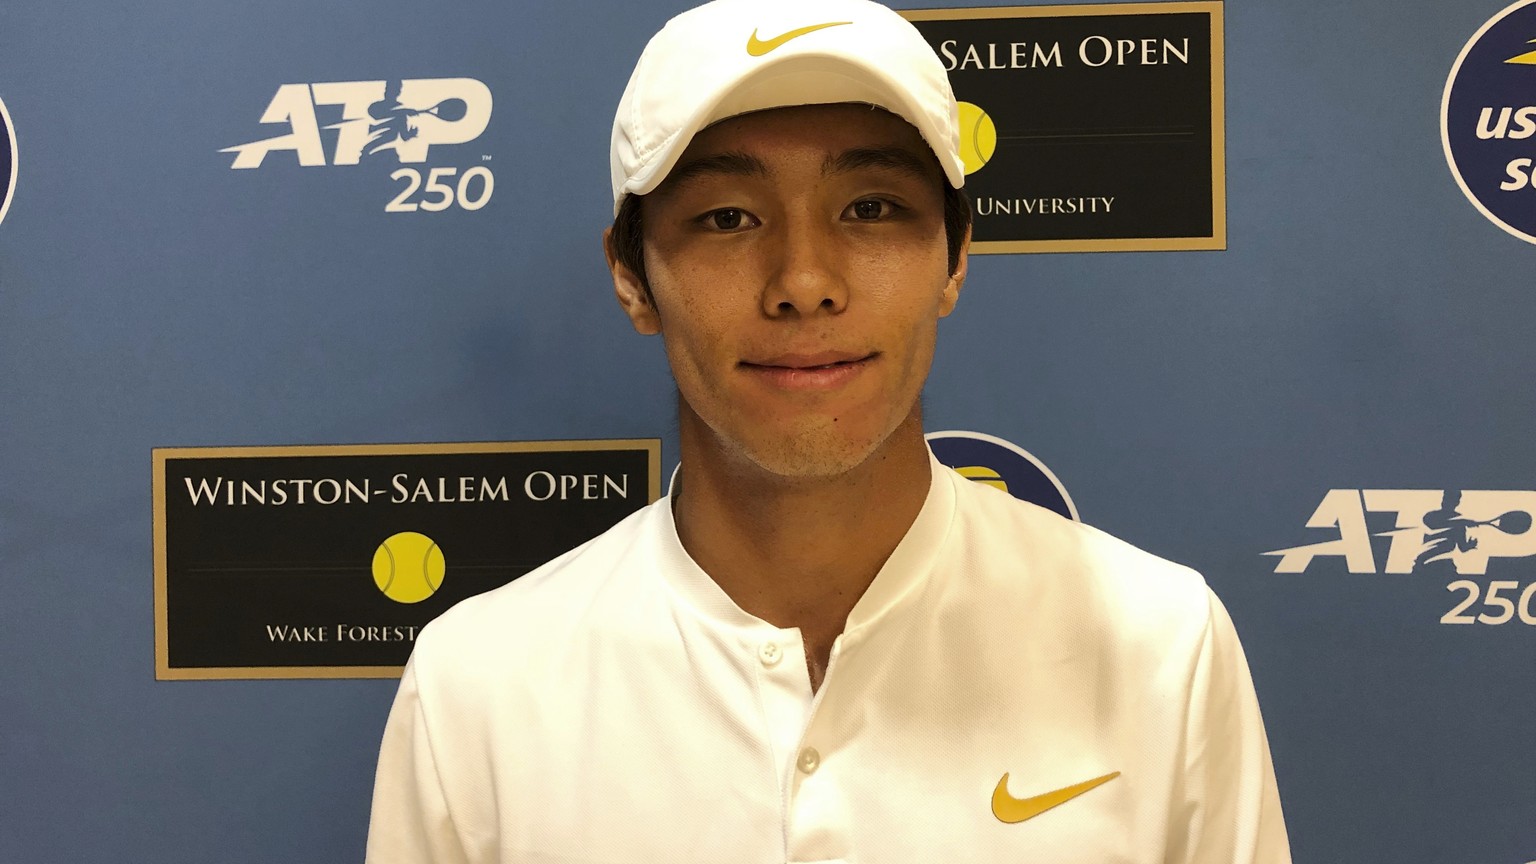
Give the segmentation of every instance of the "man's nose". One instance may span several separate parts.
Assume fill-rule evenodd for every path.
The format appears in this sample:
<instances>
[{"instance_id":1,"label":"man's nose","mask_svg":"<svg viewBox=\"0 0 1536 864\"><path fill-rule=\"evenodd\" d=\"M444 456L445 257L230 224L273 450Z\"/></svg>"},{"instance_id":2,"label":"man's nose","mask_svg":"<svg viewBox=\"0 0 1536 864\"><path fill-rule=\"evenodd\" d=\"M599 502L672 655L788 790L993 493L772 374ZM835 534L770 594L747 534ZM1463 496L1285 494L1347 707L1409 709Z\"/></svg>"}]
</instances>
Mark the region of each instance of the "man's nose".
<instances>
[{"instance_id":1,"label":"man's nose","mask_svg":"<svg viewBox=\"0 0 1536 864\"><path fill-rule=\"evenodd\" d=\"M849 290L844 271L845 260L833 228L807 216L791 216L781 221L774 266L769 268L769 277L762 296L763 312L774 318L792 315L808 316L819 311L835 314L846 310L849 298Z\"/></svg>"}]
</instances>

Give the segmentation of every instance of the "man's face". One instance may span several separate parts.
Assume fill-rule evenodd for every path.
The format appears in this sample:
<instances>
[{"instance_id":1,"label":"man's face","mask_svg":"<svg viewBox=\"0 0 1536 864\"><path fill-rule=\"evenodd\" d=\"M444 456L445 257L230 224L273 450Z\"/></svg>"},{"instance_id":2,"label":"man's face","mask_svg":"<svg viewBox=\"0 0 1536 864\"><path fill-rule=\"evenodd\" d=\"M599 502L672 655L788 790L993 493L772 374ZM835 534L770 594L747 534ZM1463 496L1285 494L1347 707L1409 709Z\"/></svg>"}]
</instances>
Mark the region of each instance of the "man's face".
<instances>
[{"instance_id":1,"label":"man's face","mask_svg":"<svg viewBox=\"0 0 1536 864\"><path fill-rule=\"evenodd\" d=\"M683 404L683 423L698 421L723 449L775 474L796 477L830 476L848 471L866 461L904 420L916 420L917 400L931 363L938 319L953 310L965 271L964 253L955 274L948 272L941 168L915 128L890 113L854 104L774 109L725 120L698 134L662 186L643 200L644 259L654 305L647 303L637 278L620 264L613 267L619 299L641 333L661 333Z\"/></svg>"}]
</instances>

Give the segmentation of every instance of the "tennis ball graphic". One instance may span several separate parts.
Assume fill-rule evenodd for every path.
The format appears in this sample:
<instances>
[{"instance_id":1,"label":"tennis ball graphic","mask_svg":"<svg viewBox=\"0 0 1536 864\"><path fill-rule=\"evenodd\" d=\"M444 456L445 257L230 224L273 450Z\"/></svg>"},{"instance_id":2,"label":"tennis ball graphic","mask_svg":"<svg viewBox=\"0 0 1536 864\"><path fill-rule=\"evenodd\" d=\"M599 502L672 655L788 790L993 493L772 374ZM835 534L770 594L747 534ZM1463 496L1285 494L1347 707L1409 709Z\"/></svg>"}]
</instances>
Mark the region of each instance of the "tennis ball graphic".
<instances>
[{"instance_id":1,"label":"tennis ball graphic","mask_svg":"<svg viewBox=\"0 0 1536 864\"><path fill-rule=\"evenodd\" d=\"M391 536L381 543L373 555L372 574L377 587L387 597L396 602L407 604L418 603L430 597L441 587L446 567L444 554L431 538L416 532L401 532Z\"/></svg>"},{"instance_id":2,"label":"tennis ball graphic","mask_svg":"<svg viewBox=\"0 0 1536 864\"><path fill-rule=\"evenodd\" d=\"M995 152L997 141L997 132L993 121L985 110L972 103L959 101L960 154L963 162L965 174L969 175L986 165Z\"/></svg>"}]
</instances>

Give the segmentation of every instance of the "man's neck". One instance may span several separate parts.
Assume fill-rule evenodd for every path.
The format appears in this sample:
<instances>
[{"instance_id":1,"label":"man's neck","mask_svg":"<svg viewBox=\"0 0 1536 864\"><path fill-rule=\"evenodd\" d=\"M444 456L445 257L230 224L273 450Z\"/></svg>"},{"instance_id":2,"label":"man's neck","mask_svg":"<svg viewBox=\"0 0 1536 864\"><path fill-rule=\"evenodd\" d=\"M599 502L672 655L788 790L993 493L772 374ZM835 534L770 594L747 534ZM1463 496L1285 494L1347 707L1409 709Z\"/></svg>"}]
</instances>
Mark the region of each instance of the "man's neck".
<instances>
[{"instance_id":1,"label":"man's neck","mask_svg":"<svg viewBox=\"0 0 1536 864\"><path fill-rule=\"evenodd\" d=\"M834 639L842 632L848 615L921 511L931 484L931 468L917 409L866 461L840 476L807 479L780 477L719 446L713 432L684 405L682 421L682 491L674 506L680 540L690 555L741 609L778 627L801 629L813 688L820 685Z\"/></svg>"}]
</instances>

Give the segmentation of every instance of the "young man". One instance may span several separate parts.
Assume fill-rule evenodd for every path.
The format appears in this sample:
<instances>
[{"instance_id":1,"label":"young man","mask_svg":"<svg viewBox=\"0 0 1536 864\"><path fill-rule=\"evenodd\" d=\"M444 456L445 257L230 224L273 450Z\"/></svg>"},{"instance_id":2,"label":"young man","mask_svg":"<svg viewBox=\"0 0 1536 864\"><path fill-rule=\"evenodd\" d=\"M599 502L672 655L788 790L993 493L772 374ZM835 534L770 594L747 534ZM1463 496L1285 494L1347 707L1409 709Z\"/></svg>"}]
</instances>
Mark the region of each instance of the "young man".
<instances>
[{"instance_id":1,"label":"young man","mask_svg":"<svg viewBox=\"0 0 1536 864\"><path fill-rule=\"evenodd\" d=\"M677 17L648 44L624 95L614 127L612 162L617 221L605 240L618 301L639 333L661 335L680 396L681 472L669 496L515 583L457 605L421 633L386 729L377 776L368 860L398 862L708 862L1288 862L1289 854L1268 748L1245 661L1228 616L1198 575L949 471L924 446L918 397L932 359L938 320L953 310L965 277L968 230L954 99L939 61L918 33L894 12L864 0L721 0Z\"/></svg>"}]
</instances>

